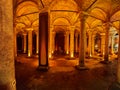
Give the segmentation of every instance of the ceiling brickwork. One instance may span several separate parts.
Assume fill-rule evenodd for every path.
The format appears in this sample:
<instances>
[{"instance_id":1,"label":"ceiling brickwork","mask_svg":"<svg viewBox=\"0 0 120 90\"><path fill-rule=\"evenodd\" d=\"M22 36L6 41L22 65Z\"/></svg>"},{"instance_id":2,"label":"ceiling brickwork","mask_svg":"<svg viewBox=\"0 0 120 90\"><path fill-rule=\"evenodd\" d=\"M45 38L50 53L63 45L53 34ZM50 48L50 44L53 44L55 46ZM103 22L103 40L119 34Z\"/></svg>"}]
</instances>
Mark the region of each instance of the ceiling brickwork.
<instances>
[{"instance_id":1,"label":"ceiling brickwork","mask_svg":"<svg viewBox=\"0 0 120 90\"><path fill-rule=\"evenodd\" d=\"M120 19L120 0L14 0L14 18L16 25L18 29L25 29L31 27L37 30L38 28L39 17L39 13L45 8L47 8L50 13L50 24L51 26L56 25L63 25L71 26L80 27L80 21L79 17L80 13L79 12L83 11L87 13L88 14L88 18L86 20L86 27L89 28L96 30L95 28L102 27L102 24L109 21L114 27L119 28L118 22ZM20 27L22 28L19 28Z\"/></svg>"}]
</instances>

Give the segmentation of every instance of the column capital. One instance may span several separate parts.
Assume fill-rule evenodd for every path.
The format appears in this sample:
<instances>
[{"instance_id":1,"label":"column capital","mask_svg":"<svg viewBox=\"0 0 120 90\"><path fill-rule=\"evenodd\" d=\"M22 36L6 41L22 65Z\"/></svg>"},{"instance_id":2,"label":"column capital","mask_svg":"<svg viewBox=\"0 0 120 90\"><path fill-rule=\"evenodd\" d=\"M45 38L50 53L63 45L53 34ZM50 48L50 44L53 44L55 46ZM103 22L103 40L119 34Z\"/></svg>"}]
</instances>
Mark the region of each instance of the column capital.
<instances>
[{"instance_id":1,"label":"column capital","mask_svg":"<svg viewBox=\"0 0 120 90\"><path fill-rule=\"evenodd\" d=\"M27 31L33 31L33 28L26 28Z\"/></svg>"},{"instance_id":2,"label":"column capital","mask_svg":"<svg viewBox=\"0 0 120 90\"><path fill-rule=\"evenodd\" d=\"M105 36L105 33L102 33L99 35L104 36Z\"/></svg>"},{"instance_id":3,"label":"column capital","mask_svg":"<svg viewBox=\"0 0 120 90\"><path fill-rule=\"evenodd\" d=\"M28 33L23 33L24 36L28 35L26 34Z\"/></svg>"}]
</instances>

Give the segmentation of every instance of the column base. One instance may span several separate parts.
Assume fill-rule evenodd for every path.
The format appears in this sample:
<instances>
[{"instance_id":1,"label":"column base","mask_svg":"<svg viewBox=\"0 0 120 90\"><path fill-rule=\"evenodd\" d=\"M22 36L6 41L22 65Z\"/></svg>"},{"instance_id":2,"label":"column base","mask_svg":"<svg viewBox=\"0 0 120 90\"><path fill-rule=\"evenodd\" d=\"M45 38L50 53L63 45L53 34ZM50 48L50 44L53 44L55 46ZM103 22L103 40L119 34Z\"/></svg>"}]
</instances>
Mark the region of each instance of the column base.
<instances>
[{"instance_id":1,"label":"column base","mask_svg":"<svg viewBox=\"0 0 120 90\"><path fill-rule=\"evenodd\" d=\"M109 90L120 90L120 83L116 83L112 84L109 88Z\"/></svg>"},{"instance_id":2,"label":"column base","mask_svg":"<svg viewBox=\"0 0 120 90\"><path fill-rule=\"evenodd\" d=\"M100 63L105 64L110 64L111 62L112 61L107 61L103 60L105 61L100 61Z\"/></svg>"},{"instance_id":3,"label":"column base","mask_svg":"<svg viewBox=\"0 0 120 90\"><path fill-rule=\"evenodd\" d=\"M38 66L37 70L44 71L48 71L49 67L47 66Z\"/></svg>"},{"instance_id":4,"label":"column base","mask_svg":"<svg viewBox=\"0 0 120 90\"><path fill-rule=\"evenodd\" d=\"M78 65L77 64L76 69L81 70L89 70L89 68L85 66L82 66Z\"/></svg>"}]
</instances>

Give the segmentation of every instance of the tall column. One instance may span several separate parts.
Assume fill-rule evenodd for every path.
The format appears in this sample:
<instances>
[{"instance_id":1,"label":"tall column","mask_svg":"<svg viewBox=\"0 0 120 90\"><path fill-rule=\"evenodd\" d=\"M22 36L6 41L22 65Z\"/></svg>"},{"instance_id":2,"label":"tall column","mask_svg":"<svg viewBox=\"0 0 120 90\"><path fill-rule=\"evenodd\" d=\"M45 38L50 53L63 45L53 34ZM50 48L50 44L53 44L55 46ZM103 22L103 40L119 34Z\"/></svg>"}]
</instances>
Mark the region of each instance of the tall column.
<instances>
[{"instance_id":1,"label":"tall column","mask_svg":"<svg viewBox=\"0 0 120 90\"><path fill-rule=\"evenodd\" d=\"M16 90L16 86L15 73L14 56L14 40L13 25L13 5L12 1L14 0L1 0L0 3L0 90Z\"/></svg>"},{"instance_id":2,"label":"tall column","mask_svg":"<svg viewBox=\"0 0 120 90\"><path fill-rule=\"evenodd\" d=\"M24 44L23 48L24 46L24 52L25 54L27 49L26 44L27 44L26 39L27 34L25 32L23 35L23 40L24 38L23 42L24 40L23 46Z\"/></svg>"},{"instance_id":3,"label":"tall column","mask_svg":"<svg viewBox=\"0 0 120 90\"><path fill-rule=\"evenodd\" d=\"M105 33L101 34L101 53L103 57L105 53L105 34L103 34Z\"/></svg>"},{"instance_id":4,"label":"tall column","mask_svg":"<svg viewBox=\"0 0 120 90\"><path fill-rule=\"evenodd\" d=\"M84 70L88 69L89 68L85 67L85 61L84 63L85 58L86 46L86 35L85 22L86 16L82 15L81 18L81 27L80 40L79 54L79 66L78 64L77 69Z\"/></svg>"},{"instance_id":5,"label":"tall column","mask_svg":"<svg viewBox=\"0 0 120 90\"><path fill-rule=\"evenodd\" d=\"M36 32L36 54L38 54L39 50L38 46L39 44L38 40L39 38L38 32Z\"/></svg>"},{"instance_id":6,"label":"tall column","mask_svg":"<svg viewBox=\"0 0 120 90\"><path fill-rule=\"evenodd\" d=\"M88 54L90 58L92 56L91 52L92 53L91 49L92 51L91 47L92 49L92 40L91 42L92 37L91 32L87 33L89 34L88 47Z\"/></svg>"},{"instance_id":7,"label":"tall column","mask_svg":"<svg viewBox=\"0 0 120 90\"><path fill-rule=\"evenodd\" d=\"M69 54L69 32L66 32L65 41L65 48L66 54Z\"/></svg>"},{"instance_id":8,"label":"tall column","mask_svg":"<svg viewBox=\"0 0 120 90\"><path fill-rule=\"evenodd\" d=\"M114 54L114 35L112 35L111 38L111 53Z\"/></svg>"},{"instance_id":9,"label":"tall column","mask_svg":"<svg viewBox=\"0 0 120 90\"><path fill-rule=\"evenodd\" d=\"M75 52L78 52L78 33L76 33L75 36Z\"/></svg>"},{"instance_id":10,"label":"tall column","mask_svg":"<svg viewBox=\"0 0 120 90\"><path fill-rule=\"evenodd\" d=\"M52 55L54 53L55 49L55 32L52 32Z\"/></svg>"},{"instance_id":11,"label":"tall column","mask_svg":"<svg viewBox=\"0 0 120 90\"><path fill-rule=\"evenodd\" d=\"M70 57L73 58L74 56L74 31L75 27L73 25L70 29Z\"/></svg>"},{"instance_id":12,"label":"tall column","mask_svg":"<svg viewBox=\"0 0 120 90\"><path fill-rule=\"evenodd\" d=\"M94 55L95 49L95 35L92 35L92 57Z\"/></svg>"},{"instance_id":13,"label":"tall column","mask_svg":"<svg viewBox=\"0 0 120 90\"><path fill-rule=\"evenodd\" d=\"M40 13L39 16L39 64L38 69L41 70L48 70L48 64L49 66L48 57L48 39L49 27L48 23L49 25L49 16L48 12L42 12L44 13Z\"/></svg>"},{"instance_id":14,"label":"tall column","mask_svg":"<svg viewBox=\"0 0 120 90\"><path fill-rule=\"evenodd\" d=\"M107 22L105 26L106 33L105 34L105 52L103 64L104 63L106 64L109 63L109 32L110 26L108 22Z\"/></svg>"},{"instance_id":15,"label":"tall column","mask_svg":"<svg viewBox=\"0 0 120 90\"><path fill-rule=\"evenodd\" d=\"M49 46L49 58L53 57L52 56L52 50L53 38L52 34L53 28L54 27L50 27L50 33Z\"/></svg>"},{"instance_id":16,"label":"tall column","mask_svg":"<svg viewBox=\"0 0 120 90\"><path fill-rule=\"evenodd\" d=\"M30 28L28 30L28 57L31 57L32 55L32 30L34 29Z\"/></svg>"}]
</instances>

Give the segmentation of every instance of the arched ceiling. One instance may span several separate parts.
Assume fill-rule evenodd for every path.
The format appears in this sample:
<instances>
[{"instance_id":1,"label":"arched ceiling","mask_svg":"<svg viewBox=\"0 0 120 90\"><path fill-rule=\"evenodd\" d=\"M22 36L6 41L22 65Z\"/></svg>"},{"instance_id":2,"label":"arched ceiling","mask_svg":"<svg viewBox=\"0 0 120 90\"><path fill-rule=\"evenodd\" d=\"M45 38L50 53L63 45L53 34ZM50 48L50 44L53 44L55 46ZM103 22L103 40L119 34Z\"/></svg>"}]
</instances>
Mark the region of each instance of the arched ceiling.
<instances>
[{"instance_id":1,"label":"arched ceiling","mask_svg":"<svg viewBox=\"0 0 120 90\"><path fill-rule=\"evenodd\" d=\"M21 26L22 28L24 26L22 25L20 24L23 23L25 28L33 27L34 28L38 27L38 24L39 12L43 9L47 7L50 12L50 24L59 25L60 25L61 22L61 25L75 25L76 27L80 27L80 20L79 15L81 10L83 11L87 11L88 15L90 15L86 21L89 24L85 26L91 28L93 28L99 26L99 28L101 24L110 18L111 23L113 23L113 27L114 26L118 27L117 21L120 21L120 0L14 0L14 16L15 22L18 28ZM63 20L63 18L66 18L66 20ZM89 11L88 8L89 8L90 8Z\"/></svg>"}]
</instances>

